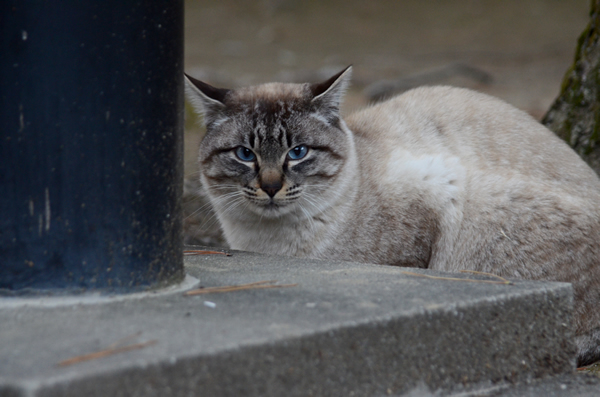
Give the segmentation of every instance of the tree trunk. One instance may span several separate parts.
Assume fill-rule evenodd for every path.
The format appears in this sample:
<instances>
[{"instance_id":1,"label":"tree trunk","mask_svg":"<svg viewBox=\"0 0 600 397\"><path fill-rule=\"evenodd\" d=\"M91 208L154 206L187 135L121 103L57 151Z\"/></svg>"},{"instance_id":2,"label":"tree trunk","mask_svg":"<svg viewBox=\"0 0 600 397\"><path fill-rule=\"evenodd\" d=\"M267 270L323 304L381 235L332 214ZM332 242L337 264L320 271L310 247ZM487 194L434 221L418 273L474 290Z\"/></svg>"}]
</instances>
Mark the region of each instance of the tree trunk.
<instances>
[{"instance_id":1,"label":"tree trunk","mask_svg":"<svg viewBox=\"0 0 600 397\"><path fill-rule=\"evenodd\" d=\"M563 139L600 175L600 16L600 0L591 0L590 22L579 38L574 62L565 75L559 96L541 122Z\"/></svg>"}]
</instances>

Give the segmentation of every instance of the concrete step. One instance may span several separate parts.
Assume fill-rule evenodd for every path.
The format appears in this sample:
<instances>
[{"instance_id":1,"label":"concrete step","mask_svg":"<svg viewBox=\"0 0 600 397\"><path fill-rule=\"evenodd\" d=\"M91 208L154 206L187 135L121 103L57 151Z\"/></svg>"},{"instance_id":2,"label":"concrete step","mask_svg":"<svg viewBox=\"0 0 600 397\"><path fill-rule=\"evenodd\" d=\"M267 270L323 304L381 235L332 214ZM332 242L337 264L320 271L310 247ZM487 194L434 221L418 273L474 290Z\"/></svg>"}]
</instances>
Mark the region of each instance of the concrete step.
<instances>
[{"instance_id":1,"label":"concrete step","mask_svg":"<svg viewBox=\"0 0 600 397\"><path fill-rule=\"evenodd\" d=\"M574 350L569 324L572 306L570 284L517 281L509 285L467 281L493 279L470 274L440 274L431 271L333 261L329 262L234 252L232 256L214 255L186 257L186 271L204 287L223 286L274 280L276 285L297 284L288 287L186 296L180 291L141 294L130 298L114 297L24 299L0 298L0 396L344 396L413 395L420 390L440 394L475 393L480 390L505 390L508 385L526 384L552 376L574 376ZM133 346L129 351L61 366L60 361L113 347L120 340L119 346ZM433 279L404 273L415 272L428 276L459 278L463 280Z\"/></svg>"},{"instance_id":2,"label":"concrete step","mask_svg":"<svg viewBox=\"0 0 600 397\"><path fill-rule=\"evenodd\" d=\"M570 373L546 379L515 385L506 385L495 390L481 390L476 393L472 393L473 396L488 397L596 397L600 396L600 378L590 374L581 373L577 374Z\"/></svg>"}]
</instances>

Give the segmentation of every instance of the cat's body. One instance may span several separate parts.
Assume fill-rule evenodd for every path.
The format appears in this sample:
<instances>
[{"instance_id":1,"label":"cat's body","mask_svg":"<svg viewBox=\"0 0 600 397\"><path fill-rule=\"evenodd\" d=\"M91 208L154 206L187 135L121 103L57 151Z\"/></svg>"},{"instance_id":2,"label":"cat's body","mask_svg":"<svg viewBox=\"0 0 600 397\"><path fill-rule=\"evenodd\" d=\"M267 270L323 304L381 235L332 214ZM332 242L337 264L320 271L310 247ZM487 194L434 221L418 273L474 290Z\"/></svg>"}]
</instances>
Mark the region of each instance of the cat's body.
<instances>
[{"instance_id":1,"label":"cat's body","mask_svg":"<svg viewBox=\"0 0 600 397\"><path fill-rule=\"evenodd\" d=\"M200 151L202 178L228 241L233 248L282 255L340 259L385 264L429 268L442 271L475 270L516 278L573 282L575 297L574 325L579 351L578 364L585 364L600 359L600 179L564 142L524 113L499 100L467 90L445 87L419 88L340 120L338 106L350 72L346 71L319 85L271 84L233 91L216 89L192 79L187 89L205 115L207 134Z\"/></svg>"}]
</instances>

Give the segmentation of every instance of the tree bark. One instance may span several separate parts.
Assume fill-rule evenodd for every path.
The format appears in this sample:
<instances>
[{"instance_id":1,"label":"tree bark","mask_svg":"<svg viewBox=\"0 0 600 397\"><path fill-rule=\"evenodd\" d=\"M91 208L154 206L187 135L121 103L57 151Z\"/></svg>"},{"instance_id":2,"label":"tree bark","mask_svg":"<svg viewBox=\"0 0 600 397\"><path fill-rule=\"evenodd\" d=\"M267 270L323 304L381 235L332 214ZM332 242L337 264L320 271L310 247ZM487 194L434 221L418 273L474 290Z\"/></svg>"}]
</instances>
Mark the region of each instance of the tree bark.
<instances>
[{"instance_id":1,"label":"tree bark","mask_svg":"<svg viewBox=\"0 0 600 397\"><path fill-rule=\"evenodd\" d=\"M574 63L565 74L560 93L548 112L541 122L563 139L600 175L600 0L591 0L590 22L579 38Z\"/></svg>"}]
</instances>

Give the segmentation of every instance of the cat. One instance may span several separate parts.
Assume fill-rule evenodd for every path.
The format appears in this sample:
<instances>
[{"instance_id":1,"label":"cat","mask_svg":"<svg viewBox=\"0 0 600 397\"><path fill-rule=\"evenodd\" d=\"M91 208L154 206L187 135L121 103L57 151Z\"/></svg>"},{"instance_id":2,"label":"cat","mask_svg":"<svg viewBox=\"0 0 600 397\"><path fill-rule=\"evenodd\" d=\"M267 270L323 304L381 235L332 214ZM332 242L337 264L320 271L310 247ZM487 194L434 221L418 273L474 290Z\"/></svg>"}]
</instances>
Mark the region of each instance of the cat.
<instances>
[{"instance_id":1,"label":"cat","mask_svg":"<svg viewBox=\"0 0 600 397\"><path fill-rule=\"evenodd\" d=\"M600 178L564 142L525 113L500 100L471 90L441 86L417 88L344 118L340 116L340 103L351 78L350 66L324 82L316 84L271 83L233 90L216 88L186 75L186 93L193 106L203 114L207 132L199 151L201 181L207 191L226 238L232 248L263 253L324 259L328 258L447 271L474 270L512 278L571 282L574 289L574 323L579 367L600 360Z\"/></svg>"}]
</instances>

